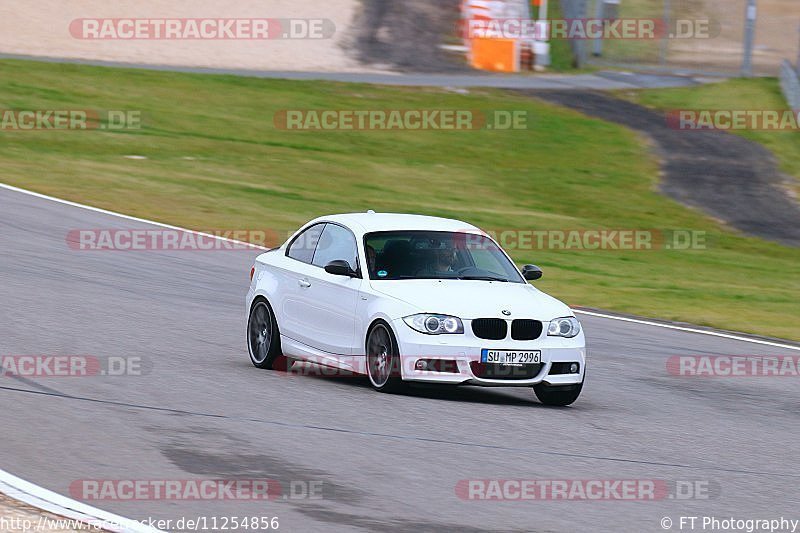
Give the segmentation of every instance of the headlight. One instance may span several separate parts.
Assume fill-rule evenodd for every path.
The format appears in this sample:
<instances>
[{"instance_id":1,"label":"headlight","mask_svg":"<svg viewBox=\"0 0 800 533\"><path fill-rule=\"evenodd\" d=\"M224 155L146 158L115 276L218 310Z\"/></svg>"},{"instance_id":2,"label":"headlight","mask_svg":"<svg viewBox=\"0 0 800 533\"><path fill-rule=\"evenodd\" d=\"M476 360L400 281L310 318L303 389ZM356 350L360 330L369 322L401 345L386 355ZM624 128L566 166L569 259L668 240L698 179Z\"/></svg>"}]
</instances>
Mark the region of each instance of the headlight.
<instances>
[{"instance_id":1,"label":"headlight","mask_svg":"<svg viewBox=\"0 0 800 533\"><path fill-rule=\"evenodd\" d=\"M580 324L576 318L572 317L553 319L549 324L548 328L547 335L552 336L558 336L570 338L577 336L580 332Z\"/></svg>"},{"instance_id":2,"label":"headlight","mask_svg":"<svg viewBox=\"0 0 800 533\"><path fill-rule=\"evenodd\" d=\"M440 334L462 334L464 331L461 319L453 316L434 314L417 314L402 318L406 324L413 329L422 333L435 335Z\"/></svg>"}]
</instances>

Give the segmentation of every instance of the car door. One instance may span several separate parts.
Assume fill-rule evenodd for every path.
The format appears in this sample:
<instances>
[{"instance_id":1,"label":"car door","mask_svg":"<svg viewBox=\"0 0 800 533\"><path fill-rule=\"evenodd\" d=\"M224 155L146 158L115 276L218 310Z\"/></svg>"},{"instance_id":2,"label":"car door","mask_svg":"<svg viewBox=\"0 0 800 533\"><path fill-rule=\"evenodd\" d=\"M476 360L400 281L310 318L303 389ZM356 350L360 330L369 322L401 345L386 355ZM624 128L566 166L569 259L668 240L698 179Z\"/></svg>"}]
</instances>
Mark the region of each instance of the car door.
<instances>
[{"instance_id":1,"label":"car door","mask_svg":"<svg viewBox=\"0 0 800 533\"><path fill-rule=\"evenodd\" d=\"M346 260L354 271L358 270L356 238L351 231L343 226L333 223L327 223L321 233L315 248L311 264L301 263L297 268L296 291L291 303L291 314L296 325L293 329L296 340L318 350L334 355L351 355L356 341L357 302L362 280L360 278L328 274L323 267L333 260Z\"/></svg>"},{"instance_id":2,"label":"car door","mask_svg":"<svg viewBox=\"0 0 800 533\"><path fill-rule=\"evenodd\" d=\"M305 292L300 290L307 288L308 278L314 268L312 262L317 243L326 224L319 223L308 227L296 236L288 245L280 274L279 289L280 301L272 303L280 306L279 319L279 325L282 335L300 342L306 331L304 304Z\"/></svg>"}]
</instances>

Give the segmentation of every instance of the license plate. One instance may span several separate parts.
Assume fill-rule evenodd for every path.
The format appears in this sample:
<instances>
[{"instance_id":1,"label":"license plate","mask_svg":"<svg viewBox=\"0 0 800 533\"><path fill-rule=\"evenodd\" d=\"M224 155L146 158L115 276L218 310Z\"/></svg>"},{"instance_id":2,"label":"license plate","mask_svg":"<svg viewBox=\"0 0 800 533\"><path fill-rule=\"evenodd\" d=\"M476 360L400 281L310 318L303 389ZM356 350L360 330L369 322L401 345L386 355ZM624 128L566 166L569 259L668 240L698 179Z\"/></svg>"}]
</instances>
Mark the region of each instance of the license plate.
<instances>
[{"instance_id":1,"label":"license plate","mask_svg":"<svg viewBox=\"0 0 800 533\"><path fill-rule=\"evenodd\" d=\"M483 349L481 353L481 363L508 364L537 364L541 363L541 351L523 351L501 350L495 350Z\"/></svg>"}]
</instances>

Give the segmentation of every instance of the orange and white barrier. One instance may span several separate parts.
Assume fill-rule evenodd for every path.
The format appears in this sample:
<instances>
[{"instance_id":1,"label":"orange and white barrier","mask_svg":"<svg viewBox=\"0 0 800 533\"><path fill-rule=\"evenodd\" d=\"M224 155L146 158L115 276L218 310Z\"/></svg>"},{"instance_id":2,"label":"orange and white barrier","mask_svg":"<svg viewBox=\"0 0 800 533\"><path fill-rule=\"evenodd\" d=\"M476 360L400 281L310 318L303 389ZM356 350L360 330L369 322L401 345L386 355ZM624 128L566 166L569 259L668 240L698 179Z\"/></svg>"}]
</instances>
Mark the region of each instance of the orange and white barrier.
<instances>
[{"instance_id":1,"label":"orange and white barrier","mask_svg":"<svg viewBox=\"0 0 800 533\"><path fill-rule=\"evenodd\" d=\"M535 22L535 24L546 24L547 0L533 0L533 5L538 8L539 21L532 21L531 10L528 0L463 0L461 6L464 44L468 49L469 63L476 69L500 72L520 72L522 64L523 50L528 51L538 58L537 64L549 64L549 46L545 40L522 38L507 38L485 35L471 31L474 26L485 26L494 21L513 19Z\"/></svg>"}]
</instances>

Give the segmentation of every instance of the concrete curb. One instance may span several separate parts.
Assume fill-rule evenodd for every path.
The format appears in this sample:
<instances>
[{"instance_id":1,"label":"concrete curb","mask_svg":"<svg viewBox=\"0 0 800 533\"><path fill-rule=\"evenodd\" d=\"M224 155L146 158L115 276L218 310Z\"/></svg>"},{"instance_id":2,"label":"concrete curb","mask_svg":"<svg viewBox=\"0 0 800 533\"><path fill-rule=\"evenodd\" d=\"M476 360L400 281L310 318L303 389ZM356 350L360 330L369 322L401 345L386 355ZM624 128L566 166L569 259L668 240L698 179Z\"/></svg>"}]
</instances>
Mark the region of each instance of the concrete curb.
<instances>
[{"instance_id":1,"label":"concrete curb","mask_svg":"<svg viewBox=\"0 0 800 533\"><path fill-rule=\"evenodd\" d=\"M3 470L0 470L0 492L11 498L41 510L70 519L76 520L89 525L117 533L155 533L161 531L145 525L137 521L119 516L71 499L26 481Z\"/></svg>"}]
</instances>

